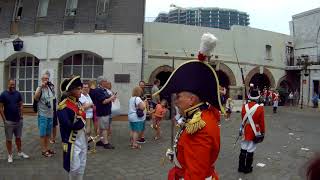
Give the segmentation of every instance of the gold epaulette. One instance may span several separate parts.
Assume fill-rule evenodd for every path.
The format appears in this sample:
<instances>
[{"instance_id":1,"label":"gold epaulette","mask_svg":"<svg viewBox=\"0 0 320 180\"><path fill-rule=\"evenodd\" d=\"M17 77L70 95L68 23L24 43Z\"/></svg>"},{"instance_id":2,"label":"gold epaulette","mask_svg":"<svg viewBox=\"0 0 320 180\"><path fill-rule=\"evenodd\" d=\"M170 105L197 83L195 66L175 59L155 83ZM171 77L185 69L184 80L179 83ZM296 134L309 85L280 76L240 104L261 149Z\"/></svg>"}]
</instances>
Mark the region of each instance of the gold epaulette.
<instances>
[{"instance_id":1,"label":"gold epaulette","mask_svg":"<svg viewBox=\"0 0 320 180\"><path fill-rule=\"evenodd\" d=\"M63 101L58 104L58 110L61 110L65 108L66 106L66 100L68 99L64 99Z\"/></svg>"},{"instance_id":2,"label":"gold epaulette","mask_svg":"<svg viewBox=\"0 0 320 180\"><path fill-rule=\"evenodd\" d=\"M196 132L206 126L206 124L204 120L202 120L201 115L201 111L199 111L195 113L194 114L191 120L185 124L186 128L186 132L189 134L192 134Z\"/></svg>"}]
</instances>

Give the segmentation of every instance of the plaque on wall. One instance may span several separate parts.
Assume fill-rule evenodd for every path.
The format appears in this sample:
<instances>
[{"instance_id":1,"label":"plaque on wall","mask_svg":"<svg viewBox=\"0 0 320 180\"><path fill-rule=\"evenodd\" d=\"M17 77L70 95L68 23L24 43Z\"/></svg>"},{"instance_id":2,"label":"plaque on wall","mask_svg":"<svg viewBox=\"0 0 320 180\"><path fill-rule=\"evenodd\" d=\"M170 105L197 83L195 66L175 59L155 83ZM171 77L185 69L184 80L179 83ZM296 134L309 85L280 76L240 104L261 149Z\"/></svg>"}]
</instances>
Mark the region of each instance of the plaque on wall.
<instances>
[{"instance_id":1,"label":"plaque on wall","mask_svg":"<svg viewBox=\"0 0 320 180\"><path fill-rule=\"evenodd\" d=\"M130 81L130 74L114 74L114 82L117 83L129 83Z\"/></svg>"}]
</instances>

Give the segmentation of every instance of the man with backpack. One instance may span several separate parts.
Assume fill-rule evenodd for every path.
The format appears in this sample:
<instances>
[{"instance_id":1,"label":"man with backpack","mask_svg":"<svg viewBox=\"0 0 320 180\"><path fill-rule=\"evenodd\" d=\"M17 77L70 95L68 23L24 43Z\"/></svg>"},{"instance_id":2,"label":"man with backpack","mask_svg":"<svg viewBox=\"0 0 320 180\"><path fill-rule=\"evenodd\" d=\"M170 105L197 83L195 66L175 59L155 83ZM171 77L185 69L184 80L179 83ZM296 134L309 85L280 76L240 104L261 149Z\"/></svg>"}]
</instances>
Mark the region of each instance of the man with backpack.
<instances>
[{"instance_id":1,"label":"man with backpack","mask_svg":"<svg viewBox=\"0 0 320 180\"><path fill-rule=\"evenodd\" d=\"M49 80L49 73L46 73L42 75L41 80L41 84L42 85L37 88L34 96L34 100L38 102L37 108L38 118L38 125L40 136L40 143L43 157L49 157L54 156L52 155L56 153L53 150L49 149L49 140L53 126L54 107L56 106L54 87L52 83Z\"/></svg>"}]
</instances>

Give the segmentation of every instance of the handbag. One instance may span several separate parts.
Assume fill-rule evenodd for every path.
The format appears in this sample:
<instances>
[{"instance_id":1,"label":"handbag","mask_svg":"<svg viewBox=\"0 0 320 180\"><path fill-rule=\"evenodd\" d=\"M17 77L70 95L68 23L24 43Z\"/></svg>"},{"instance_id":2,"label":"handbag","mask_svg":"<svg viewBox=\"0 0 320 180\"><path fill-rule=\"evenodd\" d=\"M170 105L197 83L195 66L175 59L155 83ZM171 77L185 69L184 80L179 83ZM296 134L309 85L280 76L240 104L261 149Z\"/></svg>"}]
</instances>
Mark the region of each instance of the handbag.
<instances>
[{"instance_id":1,"label":"handbag","mask_svg":"<svg viewBox=\"0 0 320 180\"><path fill-rule=\"evenodd\" d=\"M111 109L112 115L115 115L120 114L120 102L118 98L117 97L114 101L113 103L112 101L112 108Z\"/></svg>"},{"instance_id":2,"label":"handbag","mask_svg":"<svg viewBox=\"0 0 320 180\"><path fill-rule=\"evenodd\" d=\"M135 98L134 102L136 110L136 113L139 118L143 117L144 115L144 111L138 108L136 104L136 98Z\"/></svg>"}]
</instances>

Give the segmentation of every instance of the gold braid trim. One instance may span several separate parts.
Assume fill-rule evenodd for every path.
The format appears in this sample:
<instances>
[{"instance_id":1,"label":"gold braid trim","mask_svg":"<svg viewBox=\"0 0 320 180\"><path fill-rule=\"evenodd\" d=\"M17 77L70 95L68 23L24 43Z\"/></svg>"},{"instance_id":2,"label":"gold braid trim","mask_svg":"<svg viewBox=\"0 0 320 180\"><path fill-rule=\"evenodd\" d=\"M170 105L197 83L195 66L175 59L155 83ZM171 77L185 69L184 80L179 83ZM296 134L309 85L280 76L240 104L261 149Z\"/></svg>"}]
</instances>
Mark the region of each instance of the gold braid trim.
<instances>
[{"instance_id":1,"label":"gold braid trim","mask_svg":"<svg viewBox=\"0 0 320 180\"><path fill-rule=\"evenodd\" d=\"M186 127L186 131L188 134L192 134L205 127L206 125L205 121L201 119L201 111L199 111L195 113L190 121L185 125Z\"/></svg>"},{"instance_id":2,"label":"gold braid trim","mask_svg":"<svg viewBox=\"0 0 320 180\"><path fill-rule=\"evenodd\" d=\"M68 99L64 99L63 101L58 104L58 110L61 110L65 108L66 106L66 100Z\"/></svg>"}]
</instances>

